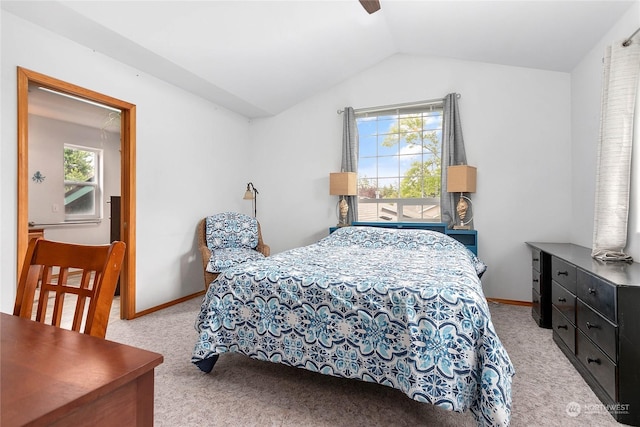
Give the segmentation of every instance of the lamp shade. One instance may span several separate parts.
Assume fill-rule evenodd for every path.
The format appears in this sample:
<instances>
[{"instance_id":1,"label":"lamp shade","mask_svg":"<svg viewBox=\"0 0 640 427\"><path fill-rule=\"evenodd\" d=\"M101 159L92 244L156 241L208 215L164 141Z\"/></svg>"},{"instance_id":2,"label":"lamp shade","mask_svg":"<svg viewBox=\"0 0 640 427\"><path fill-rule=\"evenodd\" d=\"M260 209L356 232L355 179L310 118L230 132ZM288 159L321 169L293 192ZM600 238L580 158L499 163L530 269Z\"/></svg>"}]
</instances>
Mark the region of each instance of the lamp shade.
<instances>
[{"instance_id":1,"label":"lamp shade","mask_svg":"<svg viewBox=\"0 0 640 427\"><path fill-rule=\"evenodd\" d=\"M257 197L258 191L254 186L252 182L248 182L247 185L245 193L243 197L243 199L248 200L253 200Z\"/></svg>"},{"instance_id":2,"label":"lamp shade","mask_svg":"<svg viewBox=\"0 0 640 427\"><path fill-rule=\"evenodd\" d=\"M466 165L456 165L454 166L449 166L447 170L447 192L461 192L459 193L467 192L472 193L476 191L476 173L477 171L475 167Z\"/></svg>"},{"instance_id":3,"label":"lamp shade","mask_svg":"<svg viewBox=\"0 0 640 427\"><path fill-rule=\"evenodd\" d=\"M350 196L357 195L357 187L356 183L357 179L357 174L354 172L342 172L338 173L330 173L330 195Z\"/></svg>"}]
</instances>

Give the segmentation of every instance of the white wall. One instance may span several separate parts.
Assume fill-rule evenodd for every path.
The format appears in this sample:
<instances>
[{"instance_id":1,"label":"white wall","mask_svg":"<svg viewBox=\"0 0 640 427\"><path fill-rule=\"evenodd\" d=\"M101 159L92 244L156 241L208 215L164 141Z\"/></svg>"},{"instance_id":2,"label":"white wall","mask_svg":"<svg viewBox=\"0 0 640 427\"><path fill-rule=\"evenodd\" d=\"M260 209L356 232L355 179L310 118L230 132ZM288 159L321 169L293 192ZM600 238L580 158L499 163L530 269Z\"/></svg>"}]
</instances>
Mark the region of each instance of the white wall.
<instances>
[{"instance_id":1,"label":"white wall","mask_svg":"<svg viewBox=\"0 0 640 427\"><path fill-rule=\"evenodd\" d=\"M595 195L595 178L597 163L597 149L600 121L603 59L606 46L624 40L640 26L640 1L636 3L589 52L571 74L572 112L571 122L572 130L572 147L571 156L573 169L572 190L573 217L571 224L571 242L592 248ZM640 191L640 175L638 171L640 163L640 149L634 148L632 163L632 177L628 235L626 252L632 256L636 261L640 261ZM640 140L640 90L637 97L635 127L635 144L637 148ZM635 43L640 43L640 34L635 37Z\"/></svg>"},{"instance_id":2,"label":"white wall","mask_svg":"<svg viewBox=\"0 0 640 427\"><path fill-rule=\"evenodd\" d=\"M102 55L24 21L3 11L1 16L1 92L0 209L1 311L10 311L13 303L16 259L15 241L16 227L16 65L25 67L138 105L137 138L137 310L144 310L202 289L201 272L195 248L194 229L198 219L210 213L229 209L251 213L251 204L241 199L246 183L251 180L259 191L258 214L264 237L274 253L312 242L328 234L328 227L336 224L335 209L337 198L328 195L328 174L340 168L342 117L335 112L348 105L357 108L439 98L451 92L461 93L460 106L469 163L478 167L478 190L473 196L476 227L479 233L479 256L490 266L483 279L486 296L527 301L531 299L530 255L524 241L571 241L586 245L590 243L595 152L593 147L599 112L599 45L572 74L398 54L274 117L255 120L249 124L246 119ZM636 5L611 32L623 38L638 27L638 9ZM640 245L640 238L632 236L632 246Z\"/></svg>"},{"instance_id":3,"label":"white wall","mask_svg":"<svg viewBox=\"0 0 640 427\"><path fill-rule=\"evenodd\" d=\"M14 16L3 10L1 14L1 83L0 186L1 204L0 245L0 311L11 312L15 298L16 268L16 227L17 199L16 186L17 132L16 67L21 66L137 105L137 207L136 310L140 311L200 291L203 286L200 260L195 248L195 227L200 218L214 212L230 209L251 212L250 204L241 199L249 177L246 159L249 135L247 119L68 40Z\"/></svg>"},{"instance_id":4,"label":"white wall","mask_svg":"<svg viewBox=\"0 0 640 427\"><path fill-rule=\"evenodd\" d=\"M385 60L368 70L274 117L256 120L251 125L252 154L256 167L254 182L260 190L259 216L267 241L275 252L310 243L328 234L328 227L336 224L335 209L336 197L328 196L328 174L340 169L342 117L335 112L347 105L357 108L441 98L452 91L462 95L459 101L468 162L478 168L478 189L473 196L475 225L479 235L479 255L489 266L483 280L485 292L488 297L527 301L531 300L530 253L524 241L566 241L569 237L571 214L571 169L570 84L569 74L446 59L421 57L399 54Z\"/></svg>"},{"instance_id":5,"label":"white wall","mask_svg":"<svg viewBox=\"0 0 640 427\"><path fill-rule=\"evenodd\" d=\"M110 242L110 196L119 196L121 191L120 182L120 133L107 132L94 128L29 114L29 161L28 176L31 177L37 170L46 178L41 182L29 180L28 186L29 204L29 221L38 224L62 224L65 218L64 207L64 187L62 183L64 178L63 163L63 152L64 144L72 144L101 149L103 165L102 174L103 183L102 206L102 220L97 224L86 224L69 226L59 225L37 226L45 228L45 239L86 244L104 244ZM53 208L57 205L57 211Z\"/></svg>"}]
</instances>

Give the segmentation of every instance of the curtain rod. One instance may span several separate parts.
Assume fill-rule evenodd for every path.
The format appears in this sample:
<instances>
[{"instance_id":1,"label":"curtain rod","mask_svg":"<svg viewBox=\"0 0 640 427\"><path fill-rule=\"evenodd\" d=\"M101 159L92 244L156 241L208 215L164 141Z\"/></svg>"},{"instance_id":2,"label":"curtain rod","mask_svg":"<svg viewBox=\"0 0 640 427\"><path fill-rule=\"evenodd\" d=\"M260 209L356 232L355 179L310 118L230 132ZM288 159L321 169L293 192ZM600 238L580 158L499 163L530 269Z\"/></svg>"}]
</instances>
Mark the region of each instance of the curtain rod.
<instances>
[{"instance_id":1,"label":"curtain rod","mask_svg":"<svg viewBox=\"0 0 640 427\"><path fill-rule=\"evenodd\" d=\"M420 107L441 103L444 101L444 97L440 99L435 99L416 102L389 105L374 107L366 108L354 109L354 113L358 114L378 112L383 111L401 108ZM342 114L345 110L337 110L337 114ZM461 95L456 93L456 98L460 99Z\"/></svg>"},{"instance_id":2,"label":"curtain rod","mask_svg":"<svg viewBox=\"0 0 640 427\"><path fill-rule=\"evenodd\" d=\"M627 47L632 44L632 39L640 30L640 28L638 28L638 29L622 43L622 46Z\"/></svg>"}]
</instances>

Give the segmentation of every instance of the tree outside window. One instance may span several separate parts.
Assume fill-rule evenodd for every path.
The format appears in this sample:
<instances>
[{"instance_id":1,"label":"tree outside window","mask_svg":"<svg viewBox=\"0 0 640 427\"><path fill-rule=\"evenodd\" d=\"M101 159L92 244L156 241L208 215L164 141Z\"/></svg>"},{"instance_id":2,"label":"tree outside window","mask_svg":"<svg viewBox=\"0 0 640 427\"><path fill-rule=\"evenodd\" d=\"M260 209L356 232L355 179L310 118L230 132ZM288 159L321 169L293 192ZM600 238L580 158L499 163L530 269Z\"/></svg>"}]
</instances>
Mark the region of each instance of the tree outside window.
<instances>
[{"instance_id":1,"label":"tree outside window","mask_svg":"<svg viewBox=\"0 0 640 427\"><path fill-rule=\"evenodd\" d=\"M436 222L440 220L442 114L442 113L442 105L428 106L421 110L412 109L408 111L399 110L357 117L359 139L358 187L358 220L363 221L417 221Z\"/></svg>"}]
</instances>

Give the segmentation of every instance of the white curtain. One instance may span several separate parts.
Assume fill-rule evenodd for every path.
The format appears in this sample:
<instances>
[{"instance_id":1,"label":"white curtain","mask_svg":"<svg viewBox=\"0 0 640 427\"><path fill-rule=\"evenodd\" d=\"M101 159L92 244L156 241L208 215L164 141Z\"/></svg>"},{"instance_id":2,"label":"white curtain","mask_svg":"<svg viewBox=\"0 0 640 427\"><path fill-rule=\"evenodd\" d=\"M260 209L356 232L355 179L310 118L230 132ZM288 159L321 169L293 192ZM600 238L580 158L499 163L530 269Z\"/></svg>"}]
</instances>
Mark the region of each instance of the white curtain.
<instances>
[{"instance_id":1,"label":"white curtain","mask_svg":"<svg viewBox=\"0 0 640 427\"><path fill-rule=\"evenodd\" d=\"M603 260L624 261L631 261L631 257L624 253L627 237L627 227L629 203L630 174L633 134L635 101L638 88L638 77L640 73L640 44L636 42L624 47L622 41L606 48L604 60L600 137L598 147L593 244L592 257Z\"/></svg>"}]
</instances>

